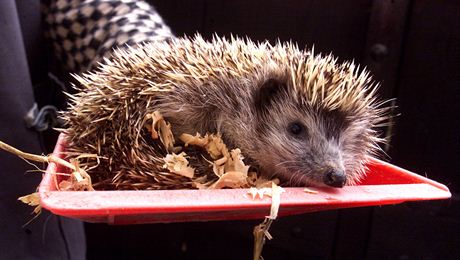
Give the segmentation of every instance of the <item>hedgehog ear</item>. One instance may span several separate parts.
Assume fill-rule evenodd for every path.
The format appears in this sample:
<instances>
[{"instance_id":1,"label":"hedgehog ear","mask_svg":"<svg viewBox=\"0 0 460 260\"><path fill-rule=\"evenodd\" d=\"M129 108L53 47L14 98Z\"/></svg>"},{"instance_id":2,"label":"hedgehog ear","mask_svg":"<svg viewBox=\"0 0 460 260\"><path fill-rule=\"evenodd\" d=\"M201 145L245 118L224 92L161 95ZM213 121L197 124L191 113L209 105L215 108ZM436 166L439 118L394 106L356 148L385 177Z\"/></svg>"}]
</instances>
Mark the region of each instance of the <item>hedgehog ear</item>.
<instances>
[{"instance_id":1,"label":"hedgehog ear","mask_svg":"<svg viewBox=\"0 0 460 260\"><path fill-rule=\"evenodd\" d=\"M254 103L255 107L258 112L264 112L269 109L273 102L279 98L282 92L286 91L286 84L276 79L271 78L267 80L256 90Z\"/></svg>"}]
</instances>

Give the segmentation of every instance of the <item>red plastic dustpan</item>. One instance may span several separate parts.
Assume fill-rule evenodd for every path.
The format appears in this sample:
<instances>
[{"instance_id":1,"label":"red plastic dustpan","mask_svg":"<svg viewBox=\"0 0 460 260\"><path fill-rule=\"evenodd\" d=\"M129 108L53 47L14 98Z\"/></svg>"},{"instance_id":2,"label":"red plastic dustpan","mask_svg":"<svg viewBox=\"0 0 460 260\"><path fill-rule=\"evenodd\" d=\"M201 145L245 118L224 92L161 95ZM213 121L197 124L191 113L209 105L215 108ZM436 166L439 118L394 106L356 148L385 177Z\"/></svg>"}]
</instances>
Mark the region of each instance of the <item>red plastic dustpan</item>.
<instances>
[{"instance_id":1,"label":"red plastic dustpan","mask_svg":"<svg viewBox=\"0 0 460 260\"><path fill-rule=\"evenodd\" d=\"M133 224L148 223L223 220L250 219L261 219L270 214L271 198L253 199L246 189L204 190L177 190L141 191L56 191L53 173L64 172L56 164L50 163L39 188L42 206L55 214L78 219L89 222L103 222L111 224ZM347 186L341 189L329 188L315 188L319 194L306 193L303 188L285 188L286 192L281 195L280 216L343 208L401 203L407 201L446 199L452 197L446 186L411 172L375 159L369 166L369 171L366 178L357 186ZM64 139L61 134L54 152L58 156L62 155Z\"/></svg>"}]
</instances>

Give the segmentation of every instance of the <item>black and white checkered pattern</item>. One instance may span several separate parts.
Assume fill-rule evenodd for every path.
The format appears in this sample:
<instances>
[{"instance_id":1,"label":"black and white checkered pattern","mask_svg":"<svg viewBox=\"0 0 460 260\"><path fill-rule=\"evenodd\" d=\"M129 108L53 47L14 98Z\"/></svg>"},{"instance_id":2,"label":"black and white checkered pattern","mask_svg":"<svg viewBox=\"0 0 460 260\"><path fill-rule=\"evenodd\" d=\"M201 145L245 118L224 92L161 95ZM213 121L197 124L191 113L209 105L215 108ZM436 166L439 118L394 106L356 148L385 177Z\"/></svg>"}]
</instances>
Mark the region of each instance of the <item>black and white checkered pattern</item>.
<instances>
[{"instance_id":1,"label":"black and white checkered pattern","mask_svg":"<svg viewBox=\"0 0 460 260\"><path fill-rule=\"evenodd\" d=\"M93 68L104 57L109 57L114 48L121 48L143 42L164 40L173 36L172 32L152 6L140 0L49 0L43 2L43 12L47 28L46 33L52 42L55 53L62 62L66 70L77 73Z\"/></svg>"}]
</instances>

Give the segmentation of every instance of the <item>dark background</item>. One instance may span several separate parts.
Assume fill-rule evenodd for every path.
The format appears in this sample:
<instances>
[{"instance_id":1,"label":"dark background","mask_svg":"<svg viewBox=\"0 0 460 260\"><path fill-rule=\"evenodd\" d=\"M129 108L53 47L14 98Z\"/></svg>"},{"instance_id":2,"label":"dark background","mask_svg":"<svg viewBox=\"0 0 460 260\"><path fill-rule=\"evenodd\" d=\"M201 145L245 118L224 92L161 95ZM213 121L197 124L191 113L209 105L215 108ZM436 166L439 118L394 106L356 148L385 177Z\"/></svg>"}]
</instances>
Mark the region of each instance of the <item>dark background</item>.
<instances>
[{"instance_id":1,"label":"dark background","mask_svg":"<svg viewBox=\"0 0 460 260\"><path fill-rule=\"evenodd\" d=\"M375 79L381 82L381 97L396 98L393 114L398 114L393 126L386 130L391 142L387 148L390 162L443 183L449 187L453 195L452 200L401 204L393 206L359 208L313 213L283 218L276 221L271 230L274 239L266 244L263 254L266 259L460 259L460 118L458 114L460 110L460 1L363 1L309 1L301 0L283 1L267 0L249 1L193 0L152 1L176 35L200 33L209 39L215 32L219 35L246 35L255 40L293 40L301 46L314 47L316 52L331 53L343 60L354 60L370 69ZM155 259L249 259L252 253L252 228L258 222L250 221L165 224L128 226L86 225L88 253L88 259L144 258ZM39 17L27 0L17 1L30 69L37 96L43 95L43 79L47 69L42 61L49 63L44 48L37 23Z\"/></svg>"}]
</instances>

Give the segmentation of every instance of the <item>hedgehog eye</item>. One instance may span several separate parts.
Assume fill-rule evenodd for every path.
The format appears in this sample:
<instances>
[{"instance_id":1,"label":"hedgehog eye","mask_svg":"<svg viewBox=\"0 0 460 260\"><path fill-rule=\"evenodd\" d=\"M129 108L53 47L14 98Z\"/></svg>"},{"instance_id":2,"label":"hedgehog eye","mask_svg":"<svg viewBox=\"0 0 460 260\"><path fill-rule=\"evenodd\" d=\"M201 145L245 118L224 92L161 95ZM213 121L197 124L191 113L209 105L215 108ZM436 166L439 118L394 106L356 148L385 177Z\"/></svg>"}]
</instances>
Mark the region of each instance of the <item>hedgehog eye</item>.
<instances>
[{"instance_id":1,"label":"hedgehog eye","mask_svg":"<svg viewBox=\"0 0 460 260\"><path fill-rule=\"evenodd\" d=\"M288 127L288 131L291 132L289 133L295 136L299 136L303 133L305 132L305 127L302 123L298 122L292 122L294 123L290 123Z\"/></svg>"}]
</instances>

